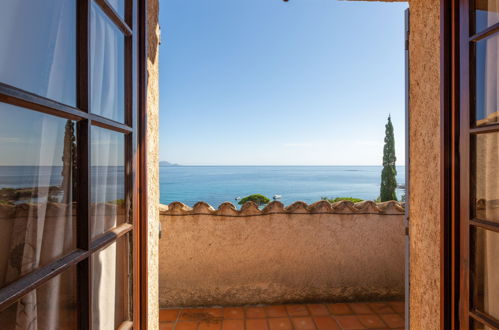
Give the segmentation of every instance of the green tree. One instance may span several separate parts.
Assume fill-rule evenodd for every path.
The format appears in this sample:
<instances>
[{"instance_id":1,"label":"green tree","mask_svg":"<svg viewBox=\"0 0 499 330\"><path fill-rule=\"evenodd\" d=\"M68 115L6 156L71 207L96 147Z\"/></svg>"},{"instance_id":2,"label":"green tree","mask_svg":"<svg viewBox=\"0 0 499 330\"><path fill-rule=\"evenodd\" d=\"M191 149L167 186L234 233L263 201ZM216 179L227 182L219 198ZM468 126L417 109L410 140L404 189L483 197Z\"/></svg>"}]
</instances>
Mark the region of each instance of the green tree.
<instances>
[{"instance_id":1,"label":"green tree","mask_svg":"<svg viewBox=\"0 0 499 330\"><path fill-rule=\"evenodd\" d=\"M321 200L326 200L332 203L338 202L341 201L350 201L354 203L365 201L362 199L350 197L338 197L334 198L322 197Z\"/></svg>"},{"instance_id":2,"label":"green tree","mask_svg":"<svg viewBox=\"0 0 499 330\"><path fill-rule=\"evenodd\" d=\"M270 201L270 199L263 195L259 194L252 194L241 199L238 203L238 204L242 205L248 201L252 201L256 203L259 206L268 204Z\"/></svg>"},{"instance_id":3,"label":"green tree","mask_svg":"<svg viewBox=\"0 0 499 330\"><path fill-rule=\"evenodd\" d=\"M396 161L395 148L395 142L392 121L390 115L388 118L388 122L385 127L385 134L383 154L383 168L381 176L381 180L380 197L381 202L392 200L397 200L396 191L397 186L396 175L397 173L395 165Z\"/></svg>"}]
</instances>

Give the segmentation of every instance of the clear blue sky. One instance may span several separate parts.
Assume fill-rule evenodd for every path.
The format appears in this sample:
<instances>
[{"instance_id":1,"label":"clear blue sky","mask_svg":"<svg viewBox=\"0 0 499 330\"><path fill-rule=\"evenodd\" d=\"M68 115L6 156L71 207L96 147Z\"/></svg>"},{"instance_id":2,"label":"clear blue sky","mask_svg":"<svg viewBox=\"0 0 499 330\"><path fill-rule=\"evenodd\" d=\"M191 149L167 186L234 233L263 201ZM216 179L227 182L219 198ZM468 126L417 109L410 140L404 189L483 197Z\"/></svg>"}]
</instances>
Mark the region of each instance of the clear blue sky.
<instances>
[{"instance_id":1,"label":"clear blue sky","mask_svg":"<svg viewBox=\"0 0 499 330\"><path fill-rule=\"evenodd\" d=\"M160 51L160 159L187 165L381 165L385 120L391 114L395 129L398 165L404 164L404 11L406 3L372 3L329 0L202 0L160 0L160 19L162 40Z\"/></svg>"}]
</instances>

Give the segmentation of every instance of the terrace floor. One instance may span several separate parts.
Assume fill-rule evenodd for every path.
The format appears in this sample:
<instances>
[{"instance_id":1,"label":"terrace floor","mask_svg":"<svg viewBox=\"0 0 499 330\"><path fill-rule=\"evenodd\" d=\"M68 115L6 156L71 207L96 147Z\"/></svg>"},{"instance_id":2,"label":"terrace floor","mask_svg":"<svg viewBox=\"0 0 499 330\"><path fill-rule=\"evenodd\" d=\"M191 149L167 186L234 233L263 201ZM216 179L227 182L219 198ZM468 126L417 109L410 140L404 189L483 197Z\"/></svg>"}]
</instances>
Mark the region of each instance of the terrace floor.
<instances>
[{"instance_id":1,"label":"terrace floor","mask_svg":"<svg viewBox=\"0 0 499 330\"><path fill-rule=\"evenodd\" d=\"M389 302L348 303L322 304L301 304L210 308L182 309L160 309L160 330L174 329L180 330L321 330L366 329L404 329L404 301L391 301Z\"/></svg>"}]
</instances>

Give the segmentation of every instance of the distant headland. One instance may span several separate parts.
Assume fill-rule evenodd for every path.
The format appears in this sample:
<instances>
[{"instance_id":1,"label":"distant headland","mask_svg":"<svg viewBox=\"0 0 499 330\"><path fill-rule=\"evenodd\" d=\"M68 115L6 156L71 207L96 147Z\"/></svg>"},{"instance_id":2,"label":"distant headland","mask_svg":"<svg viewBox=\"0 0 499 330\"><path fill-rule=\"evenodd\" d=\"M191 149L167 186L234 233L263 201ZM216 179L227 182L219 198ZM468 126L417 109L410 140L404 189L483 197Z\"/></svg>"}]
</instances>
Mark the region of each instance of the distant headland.
<instances>
[{"instance_id":1,"label":"distant headland","mask_svg":"<svg viewBox=\"0 0 499 330\"><path fill-rule=\"evenodd\" d=\"M171 163L167 161L160 161L159 164L159 166L163 167L172 166L170 167L180 166L180 165L175 163Z\"/></svg>"}]
</instances>

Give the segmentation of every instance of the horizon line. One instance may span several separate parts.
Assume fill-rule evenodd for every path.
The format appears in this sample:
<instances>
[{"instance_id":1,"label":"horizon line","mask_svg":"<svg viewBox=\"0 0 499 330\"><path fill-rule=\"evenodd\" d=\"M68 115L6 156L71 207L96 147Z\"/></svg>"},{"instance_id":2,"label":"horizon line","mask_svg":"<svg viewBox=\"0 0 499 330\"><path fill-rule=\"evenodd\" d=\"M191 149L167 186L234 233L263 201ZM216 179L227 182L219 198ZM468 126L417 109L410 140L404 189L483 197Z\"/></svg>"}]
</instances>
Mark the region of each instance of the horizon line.
<instances>
[{"instance_id":1,"label":"horizon line","mask_svg":"<svg viewBox=\"0 0 499 330\"><path fill-rule=\"evenodd\" d=\"M201 167L206 166L224 166L231 167L244 166L248 167L251 166L258 167L269 166L282 167L286 166L293 167L314 167L335 166L339 166L337 167L343 166L367 167L378 166L382 167L384 165L376 164L365 164L361 165L349 164L345 165L339 164L319 164L311 165L303 164L299 165L293 164L259 164L253 165L249 164L187 164L169 163L171 164L162 167L178 167L197 166ZM405 164L397 164L394 166L405 166Z\"/></svg>"}]
</instances>

